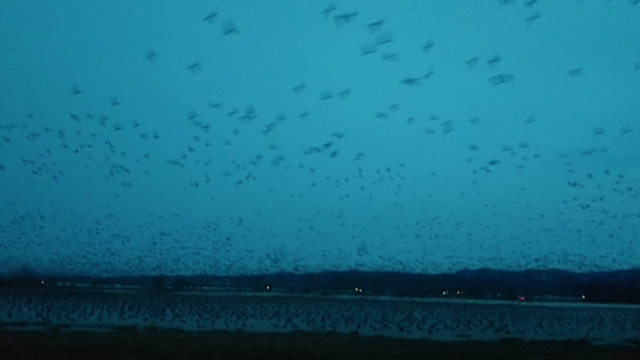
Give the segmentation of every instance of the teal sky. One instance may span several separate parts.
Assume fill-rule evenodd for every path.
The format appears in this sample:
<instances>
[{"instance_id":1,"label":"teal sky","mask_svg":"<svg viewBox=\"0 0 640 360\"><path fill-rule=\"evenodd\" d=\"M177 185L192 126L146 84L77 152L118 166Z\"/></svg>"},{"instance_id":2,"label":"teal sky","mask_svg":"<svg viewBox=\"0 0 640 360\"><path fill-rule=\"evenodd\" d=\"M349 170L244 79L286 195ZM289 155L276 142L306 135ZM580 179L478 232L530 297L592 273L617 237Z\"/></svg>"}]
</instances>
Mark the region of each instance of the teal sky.
<instances>
[{"instance_id":1,"label":"teal sky","mask_svg":"<svg viewBox=\"0 0 640 360\"><path fill-rule=\"evenodd\" d=\"M246 274L284 271L381 270L433 273L482 268L514 270L555 268L578 271L640 268L640 3L626 0L340 1L64 1L6 0L0 4L0 272L28 267L40 271L79 275Z\"/></svg>"}]
</instances>

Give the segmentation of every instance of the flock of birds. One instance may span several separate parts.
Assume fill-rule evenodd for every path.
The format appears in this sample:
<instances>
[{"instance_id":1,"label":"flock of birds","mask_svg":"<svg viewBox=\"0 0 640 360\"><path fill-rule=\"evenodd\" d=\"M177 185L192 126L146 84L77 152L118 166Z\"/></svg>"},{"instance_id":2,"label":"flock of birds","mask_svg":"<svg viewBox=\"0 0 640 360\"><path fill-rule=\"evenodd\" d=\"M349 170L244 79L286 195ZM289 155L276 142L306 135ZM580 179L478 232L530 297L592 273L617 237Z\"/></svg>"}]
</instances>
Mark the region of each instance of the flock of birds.
<instances>
[{"instance_id":1,"label":"flock of birds","mask_svg":"<svg viewBox=\"0 0 640 360\"><path fill-rule=\"evenodd\" d=\"M454 270L463 260L424 260L451 241L456 247L473 238L500 238L504 220L486 221L490 219L508 219L531 226L519 229L530 239L522 242L511 235L474 248L494 255L481 260L498 264L511 262L514 256L501 253L500 247L527 257L516 266L566 266L590 268L604 259L558 252L558 262L547 264L549 254L535 249L542 236L579 239L592 249L595 243L616 243L617 249L638 246L640 215L638 173L599 165L588 171L574 163L594 162L610 148L594 145L572 153L552 154L525 136L506 143L463 142L454 138L457 133L486 132L481 114L457 121L447 115L407 113L400 99L361 115L368 123L375 122L398 144L432 143L437 145L416 145L416 152L431 151L459 164L446 168L415 160L421 157L377 142L384 136L350 142L357 135L338 126L322 135L309 136L307 127L325 120L316 115L323 104L337 101L347 105L362 88L315 89L307 81L292 82L287 102L307 95L316 97L313 106L290 116L284 111L266 114L252 105L233 105L214 100L199 106L202 110L184 109L184 118L176 120L182 127L175 133L144 118L131 119L125 115L130 102L116 95L89 110L83 98L92 95L82 84L70 85L68 96L79 105L60 118L48 119L37 105L21 118L0 119L0 181L5 184L28 184L53 189L77 187L87 195L73 196L78 218L64 218L59 194L30 195L23 188L21 197L41 196L36 208L26 209L18 199L5 200L0 211L0 251L11 256L11 264L64 272L70 260L79 273L98 267L100 273L153 273L314 271L308 261L334 268L354 266L412 271ZM373 41L358 47L360 57L401 64L401 54L391 46L395 40L384 18L366 20L366 14L328 4L317 14L339 27L364 27ZM503 56L493 54L486 56L472 55L459 64L470 71L482 66L492 73L483 80L487 91L497 87L517 86L517 74L500 70ZM557 167L552 183L565 187L553 205L530 203L536 197L528 195L532 179L551 163ZM149 205L148 214L121 214L116 205L139 196L160 197L164 194L180 205L168 211ZM638 131L637 122L613 128L607 125L592 128L593 142L632 142ZM222 20L219 11L202 12L203 26L220 26L220 37L245 37L235 20ZM397 79L398 91L427 89L433 78L442 75L435 69ZM509 200L484 198L484 193L503 177ZM180 209L194 199L196 212L211 210L214 214L192 222ZM526 26L534 27L543 15L535 10L538 0L525 0L531 14L523 20ZM202 76L205 60L184 64L184 76ZM152 67L162 60L162 52L150 48L140 59ZM539 119L526 115L518 121L523 134L538 125ZM287 214L290 223L275 222L270 229L263 220L280 211ZM420 49L427 57L439 47L438 39L426 39ZM317 254L303 255L305 239L317 239ZM625 266L638 259L615 260L605 252L606 266ZM567 78L588 77L582 66L565 70ZM422 268L403 258L407 251L429 263ZM266 249L252 248L256 240L280 245ZM628 68L628 76L639 76L640 62ZM31 253L42 254L23 263L17 258ZM317 139L300 148L291 145L310 138ZM90 254L85 261L77 258L78 249ZM497 5L514 5L516 0L500 0ZM386 254L384 250L399 244L399 251ZM371 240L381 228L386 230L379 240ZM426 191L421 183L442 187ZM436 209L447 203L461 204L440 210ZM75 246L64 249L70 238ZM270 199L283 205L264 204ZM417 243L434 244L420 248Z\"/></svg>"},{"instance_id":2,"label":"flock of birds","mask_svg":"<svg viewBox=\"0 0 640 360\"><path fill-rule=\"evenodd\" d=\"M620 344L636 341L640 330L637 308L597 306L592 307L535 305L527 306L517 303L482 303L408 299L344 298L291 296L203 293L170 293L69 291L51 294L43 292L15 291L10 294L0 294L0 327L8 329L38 329L88 331L172 330L197 332L204 331L291 332L332 333L403 338L425 338L442 341L462 340L495 341L506 338L540 341L585 340L600 344Z\"/></svg>"}]
</instances>

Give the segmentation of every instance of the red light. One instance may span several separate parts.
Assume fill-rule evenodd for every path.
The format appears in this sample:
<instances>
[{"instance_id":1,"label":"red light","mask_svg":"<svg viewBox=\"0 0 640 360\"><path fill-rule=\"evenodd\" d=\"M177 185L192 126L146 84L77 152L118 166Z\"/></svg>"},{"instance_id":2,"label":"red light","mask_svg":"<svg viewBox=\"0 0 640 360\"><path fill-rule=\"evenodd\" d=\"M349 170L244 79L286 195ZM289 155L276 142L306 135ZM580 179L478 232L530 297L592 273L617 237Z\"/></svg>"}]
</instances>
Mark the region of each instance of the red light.
<instances>
[{"instance_id":1,"label":"red light","mask_svg":"<svg viewBox=\"0 0 640 360\"><path fill-rule=\"evenodd\" d=\"M525 301L525 297L519 297L520 302L521 301Z\"/></svg>"}]
</instances>

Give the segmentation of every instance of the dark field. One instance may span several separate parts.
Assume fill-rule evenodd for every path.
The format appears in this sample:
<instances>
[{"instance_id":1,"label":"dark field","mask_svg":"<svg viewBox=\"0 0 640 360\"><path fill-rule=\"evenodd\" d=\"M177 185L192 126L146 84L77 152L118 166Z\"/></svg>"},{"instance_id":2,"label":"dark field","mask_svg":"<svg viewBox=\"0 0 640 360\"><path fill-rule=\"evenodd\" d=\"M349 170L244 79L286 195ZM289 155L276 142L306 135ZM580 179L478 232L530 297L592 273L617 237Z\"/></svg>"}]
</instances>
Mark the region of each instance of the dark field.
<instances>
[{"instance_id":1,"label":"dark field","mask_svg":"<svg viewBox=\"0 0 640 360\"><path fill-rule=\"evenodd\" d=\"M104 332L20 331L1 331L0 336L0 359L186 359L190 360L207 359L476 359L582 359L640 359L640 346L597 346L578 341L552 342L530 342L518 340L503 340L495 342L439 342L337 334L315 334L305 333L275 334L232 332L189 333L177 331L130 331Z\"/></svg>"}]
</instances>

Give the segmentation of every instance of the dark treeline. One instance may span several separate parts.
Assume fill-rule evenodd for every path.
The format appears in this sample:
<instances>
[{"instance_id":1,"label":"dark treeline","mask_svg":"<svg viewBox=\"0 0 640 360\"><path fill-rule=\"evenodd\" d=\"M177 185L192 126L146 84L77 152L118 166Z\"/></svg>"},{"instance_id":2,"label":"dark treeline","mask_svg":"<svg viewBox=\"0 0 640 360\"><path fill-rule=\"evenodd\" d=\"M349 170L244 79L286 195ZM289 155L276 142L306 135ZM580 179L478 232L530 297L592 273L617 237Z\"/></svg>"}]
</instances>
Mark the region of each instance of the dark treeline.
<instances>
[{"instance_id":1,"label":"dark treeline","mask_svg":"<svg viewBox=\"0 0 640 360\"><path fill-rule=\"evenodd\" d=\"M61 276L45 275L24 271L0 276L0 287L76 287L80 286L94 288L131 287L153 291L169 291L211 288L235 291L271 291L281 293L369 295L379 295L409 297L437 297L479 299L495 299L521 301L559 301L640 304L640 269L623 270L606 272L576 273L560 270L528 270L516 272L486 269L466 270L449 274L420 274L389 272L362 272L358 271L307 273L280 273L256 275L230 276L197 275L193 276L163 276L95 277Z\"/></svg>"}]
</instances>

